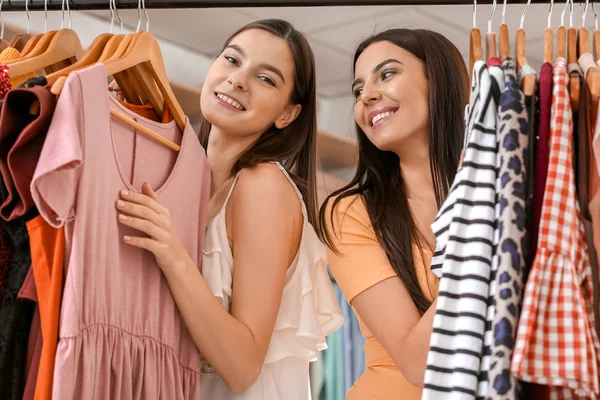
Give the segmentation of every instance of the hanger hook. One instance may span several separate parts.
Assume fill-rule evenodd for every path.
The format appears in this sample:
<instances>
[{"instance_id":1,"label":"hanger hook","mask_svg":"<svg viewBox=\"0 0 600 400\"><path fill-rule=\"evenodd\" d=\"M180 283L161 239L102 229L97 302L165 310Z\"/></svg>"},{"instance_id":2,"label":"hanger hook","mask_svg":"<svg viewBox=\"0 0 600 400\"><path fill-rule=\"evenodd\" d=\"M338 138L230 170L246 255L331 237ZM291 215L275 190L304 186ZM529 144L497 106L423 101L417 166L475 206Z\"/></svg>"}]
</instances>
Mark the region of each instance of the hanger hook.
<instances>
[{"instance_id":1,"label":"hanger hook","mask_svg":"<svg viewBox=\"0 0 600 400\"><path fill-rule=\"evenodd\" d=\"M141 28L142 12L142 8L144 13L144 14L146 22L146 31L150 30L149 29L149 20L147 12L145 5L145 0L138 0L138 22L136 32L139 32Z\"/></svg>"},{"instance_id":2,"label":"hanger hook","mask_svg":"<svg viewBox=\"0 0 600 400\"><path fill-rule=\"evenodd\" d=\"M492 33L492 21L495 14L496 9L497 5L497 0L493 0L492 8L490 16L488 20L488 33Z\"/></svg>"},{"instance_id":3,"label":"hanger hook","mask_svg":"<svg viewBox=\"0 0 600 400\"><path fill-rule=\"evenodd\" d=\"M574 9L574 4L573 0L570 0L570 4L569 11L570 9L569 23L569 27L571 28L573 27Z\"/></svg>"},{"instance_id":4,"label":"hanger hook","mask_svg":"<svg viewBox=\"0 0 600 400\"><path fill-rule=\"evenodd\" d=\"M120 34L124 33L123 32L124 27L123 25L123 21L120 15L119 11L117 7L117 1L115 0L108 0L111 1L113 5L114 11L116 15L119 20L120 26Z\"/></svg>"},{"instance_id":5,"label":"hanger hook","mask_svg":"<svg viewBox=\"0 0 600 400\"><path fill-rule=\"evenodd\" d=\"M66 2L68 14L69 22L69 29L72 29L72 18L70 8L70 0L65 0Z\"/></svg>"},{"instance_id":6,"label":"hanger hook","mask_svg":"<svg viewBox=\"0 0 600 400\"><path fill-rule=\"evenodd\" d=\"M4 30L5 26L4 25L4 21L2 13L2 7L4 0L0 0L0 40L3 40L4 38Z\"/></svg>"},{"instance_id":7,"label":"hanger hook","mask_svg":"<svg viewBox=\"0 0 600 400\"><path fill-rule=\"evenodd\" d=\"M584 5L584 10L582 14L582 22L581 26L583 27L585 26L585 22L587 14L589 4L589 0L586 0L585 7Z\"/></svg>"},{"instance_id":8,"label":"hanger hook","mask_svg":"<svg viewBox=\"0 0 600 400\"><path fill-rule=\"evenodd\" d=\"M141 27L141 0L138 0L138 21L136 29L136 33L140 31Z\"/></svg>"},{"instance_id":9,"label":"hanger hook","mask_svg":"<svg viewBox=\"0 0 600 400\"><path fill-rule=\"evenodd\" d=\"M149 18L147 10L145 6L145 0L142 0L142 6L144 13L146 21L146 31L150 32L149 31L149 27L150 23L149 22Z\"/></svg>"},{"instance_id":10,"label":"hanger hook","mask_svg":"<svg viewBox=\"0 0 600 400\"><path fill-rule=\"evenodd\" d=\"M594 14L595 28L595 30L599 30L598 17L597 13L596 13L594 5L595 4L592 0L591 6L592 4L592 10Z\"/></svg>"},{"instance_id":11,"label":"hanger hook","mask_svg":"<svg viewBox=\"0 0 600 400\"><path fill-rule=\"evenodd\" d=\"M47 24L48 20L47 5L47 1L49 0L44 0L44 10L45 14L44 29L44 34L47 33Z\"/></svg>"},{"instance_id":12,"label":"hanger hook","mask_svg":"<svg viewBox=\"0 0 600 400\"><path fill-rule=\"evenodd\" d=\"M477 0L474 0L473 5L473 14L472 12L473 19L473 28L477 28L477 22L476 24L477 16Z\"/></svg>"},{"instance_id":13,"label":"hanger hook","mask_svg":"<svg viewBox=\"0 0 600 400\"><path fill-rule=\"evenodd\" d=\"M61 20L61 24L60 29L62 30L64 27L64 16L65 0L62 0L61 5L61 13L62 17Z\"/></svg>"},{"instance_id":14,"label":"hanger hook","mask_svg":"<svg viewBox=\"0 0 600 400\"><path fill-rule=\"evenodd\" d=\"M553 10L554 2L554 0L551 0L550 8L548 16L548 28L551 28L551 22Z\"/></svg>"},{"instance_id":15,"label":"hanger hook","mask_svg":"<svg viewBox=\"0 0 600 400\"><path fill-rule=\"evenodd\" d=\"M531 2L531 0L528 0L528 1L522 13L520 21L520 29L523 29L525 17L527 11L529 6L530 6Z\"/></svg>"},{"instance_id":16,"label":"hanger hook","mask_svg":"<svg viewBox=\"0 0 600 400\"><path fill-rule=\"evenodd\" d=\"M564 26L564 19L566 12L567 9L570 3L570 0L566 0L566 1L561 13L561 26Z\"/></svg>"},{"instance_id":17,"label":"hanger hook","mask_svg":"<svg viewBox=\"0 0 600 400\"><path fill-rule=\"evenodd\" d=\"M28 21L26 33L28 34L30 33L31 19L30 13L29 10L29 0L25 0L25 3L26 13Z\"/></svg>"},{"instance_id":18,"label":"hanger hook","mask_svg":"<svg viewBox=\"0 0 600 400\"><path fill-rule=\"evenodd\" d=\"M113 0L109 0L109 8L111 16L111 21L109 33L112 34L113 32L115 17L113 6Z\"/></svg>"}]
</instances>

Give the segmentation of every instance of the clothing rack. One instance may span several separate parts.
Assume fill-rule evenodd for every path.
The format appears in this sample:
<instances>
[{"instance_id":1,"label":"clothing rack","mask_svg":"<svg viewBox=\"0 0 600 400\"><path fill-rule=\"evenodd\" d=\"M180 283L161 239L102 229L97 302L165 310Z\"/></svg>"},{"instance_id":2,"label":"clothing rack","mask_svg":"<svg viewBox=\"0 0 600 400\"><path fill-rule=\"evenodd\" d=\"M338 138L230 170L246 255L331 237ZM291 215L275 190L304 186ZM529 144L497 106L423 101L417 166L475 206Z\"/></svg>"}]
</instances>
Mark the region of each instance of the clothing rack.
<instances>
[{"instance_id":1,"label":"clothing rack","mask_svg":"<svg viewBox=\"0 0 600 400\"><path fill-rule=\"evenodd\" d=\"M474 0L344 0L149 0L145 2L145 9L186 8L220 8L243 7L298 7L321 6L348 6L399 5L472 5ZM68 0L71 10L109 10L109 0ZM25 1L9 0L2 5L2 11L26 11ZM117 9L138 9L138 0L117 0ZM44 0L28 0L28 10L44 10L45 6ZM47 10L62 10L62 1L55 0L46 0ZM532 0L531 4L549 4L549 0ZM510 0L510 4L526 4L528 0ZM478 5L492 4L492 0L477 1ZM575 0L575 2L584 3L584 0Z\"/></svg>"}]
</instances>

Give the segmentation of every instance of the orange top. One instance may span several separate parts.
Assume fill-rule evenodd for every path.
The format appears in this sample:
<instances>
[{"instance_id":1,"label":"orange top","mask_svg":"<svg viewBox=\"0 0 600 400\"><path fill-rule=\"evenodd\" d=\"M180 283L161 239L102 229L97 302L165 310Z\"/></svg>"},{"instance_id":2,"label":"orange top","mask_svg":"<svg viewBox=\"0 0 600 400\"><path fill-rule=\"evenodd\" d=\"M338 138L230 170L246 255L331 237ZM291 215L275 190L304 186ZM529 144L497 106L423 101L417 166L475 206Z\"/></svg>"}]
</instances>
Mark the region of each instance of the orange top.
<instances>
[{"instance_id":1,"label":"orange top","mask_svg":"<svg viewBox=\"0 0 600 400\"><path fill-rule=\"evenodd\" d=\"M142 105L137 105L129 103L117 97L116 98L120 103L131 111L137 114L142 117L146 118L155 122L168 123L173 120L173 118L167 106L165 106L162 117L159 117L153 106L149 103Z\"/></svg>"},{"instance_id":2,"label":"orange top","mask_svg":"<svg viewBox=\"0 0 600 400\"><path fill-rule=\"evenodd\" d=\"M50 226L40 215L25 223L30 237L30 245L32 260L32 266L36 285L43 343L35 389L35 400L50 400L52 396L52 387L55 357L58 341L58 333L61 299L63 284L64 240L64 228L56 229Z\"/></svg>"},{"instance_id":3,"label":"orange top","mask_svg":"<svg viewBox=\"0 0 600 400\"><path fill-rule=\"evenodd\" d=\"M330 268L339 286L350 304L357 295L377 284L396 275L389 262L384 250L379 243L373 229L363 200L354 195L341 200L335 209L333 216L333 230L330 217L332 201L327 202L326 223L334 245L338 253L328 250L328 256ZM361 330L366 340L365 348L367 369L345 396L347 400L401 400L421 399L421 389L410 384L404 377L390 356L363 321L358 317ZM422 250L426 261L421 258L419 249L414 245L413 250L415 267L421 288L426 297L432 301L437 296L438 286L438 279L429 269L431 254L429 250Z\"/></svg>"}]
</instances>

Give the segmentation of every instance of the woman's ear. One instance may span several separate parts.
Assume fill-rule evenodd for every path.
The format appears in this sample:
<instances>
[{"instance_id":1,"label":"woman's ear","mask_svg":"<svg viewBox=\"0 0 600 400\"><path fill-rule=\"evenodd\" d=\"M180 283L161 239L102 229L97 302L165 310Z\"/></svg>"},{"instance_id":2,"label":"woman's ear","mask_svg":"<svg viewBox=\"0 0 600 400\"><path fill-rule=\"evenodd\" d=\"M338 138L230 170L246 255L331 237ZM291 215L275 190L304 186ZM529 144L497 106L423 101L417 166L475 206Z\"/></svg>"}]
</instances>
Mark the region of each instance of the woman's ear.
<instances>
[{"instance_id":1,"label":"woman's ear","mask_svg":"<svg viewBox=\"0 0 600 400\"><path fill-rule=\"evenodd\" d=\"M287 105L286 109L282 115L276 120L274 124L278 129L282 129L290 125L298 116L302 108L300 104L294 105Z\"/></svg>"}]
</instances>

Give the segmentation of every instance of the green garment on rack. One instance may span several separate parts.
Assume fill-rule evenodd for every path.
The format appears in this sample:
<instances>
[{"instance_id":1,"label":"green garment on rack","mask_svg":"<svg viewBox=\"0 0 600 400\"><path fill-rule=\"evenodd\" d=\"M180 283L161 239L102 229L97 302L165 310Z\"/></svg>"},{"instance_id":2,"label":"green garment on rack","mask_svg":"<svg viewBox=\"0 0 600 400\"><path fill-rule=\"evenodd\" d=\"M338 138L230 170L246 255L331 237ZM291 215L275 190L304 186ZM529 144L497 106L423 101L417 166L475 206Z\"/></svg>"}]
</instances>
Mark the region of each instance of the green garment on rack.
<instances>
[{"instance_id":1,"label":"green garment on rack","mask_svg":"<svg viewBox=\"0 0 600 400\"><path fill-rule=\"evenodd\" d=\"M320 395L319 400L345 400L343 369L344 361L343 357L344 355L342 344L343 337L341 328L327 337L327 343L328 349L322 352L323 358L324 385ZM338 302L345 301L341 292L338 286L334 284L334 289Z\"/></svg>"}]
</instances>

